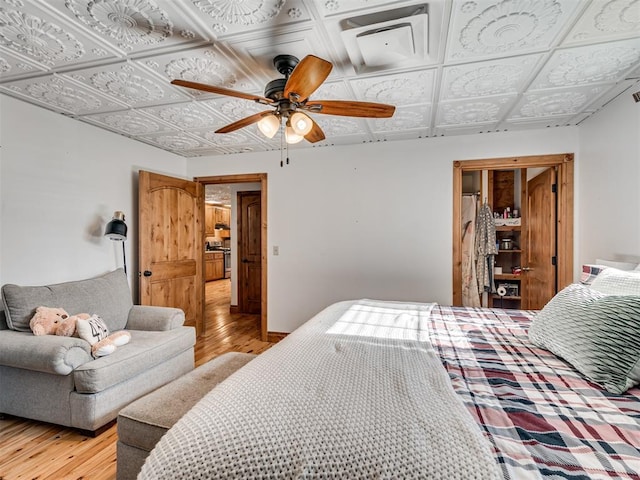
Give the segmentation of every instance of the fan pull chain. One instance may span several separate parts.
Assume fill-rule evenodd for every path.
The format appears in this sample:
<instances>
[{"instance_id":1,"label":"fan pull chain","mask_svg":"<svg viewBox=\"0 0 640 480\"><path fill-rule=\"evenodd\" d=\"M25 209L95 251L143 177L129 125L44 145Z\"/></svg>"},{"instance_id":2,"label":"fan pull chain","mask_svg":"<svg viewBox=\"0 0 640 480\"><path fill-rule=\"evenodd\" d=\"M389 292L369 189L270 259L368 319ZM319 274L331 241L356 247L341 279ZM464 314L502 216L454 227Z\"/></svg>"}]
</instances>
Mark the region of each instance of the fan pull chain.
<instances>
[{"instance_id":1,"label":"fan pull chain","mask_svg":"<svg viewBox=\"0 0 640 480\"><path fill-rule=\"evenodd\" d=\"M280 165L281 169L283 167L283 163L284 153L285 142L284 140L285 136L284 132L284 128L281 123L280 130L281 143L280 150L281 156Z\"/></svg>"}]
</instances>

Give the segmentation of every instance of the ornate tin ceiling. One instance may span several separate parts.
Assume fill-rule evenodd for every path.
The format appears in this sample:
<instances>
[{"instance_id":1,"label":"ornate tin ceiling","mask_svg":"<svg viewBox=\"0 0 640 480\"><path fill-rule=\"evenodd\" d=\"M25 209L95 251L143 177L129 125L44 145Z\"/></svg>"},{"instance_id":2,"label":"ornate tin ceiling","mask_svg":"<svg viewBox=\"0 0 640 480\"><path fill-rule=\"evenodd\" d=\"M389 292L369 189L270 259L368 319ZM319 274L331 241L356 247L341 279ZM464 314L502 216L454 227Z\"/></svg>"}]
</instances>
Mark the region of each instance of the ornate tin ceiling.
<instances>
[{"instance_id":1,"label":"ornate tin ceiling","mask_svg":"<svg viewBox=\"0 0 640 480\"><path fill-rule=\"evenodd\" d=\"M276 54L291 54L301 58L310 53L333 62L335 69L311 99L341 99L389 103L398 106L393 118L373 120L315 114L314 118L328 137L317 146L577 124L640 80L640 0L438 0L430 2L365 0L0 0L0 92L186 157L279 149L282 141L265 139L254 125L229 134L214 134L215 129L267 108L243 99L218 96L170 85L171 79L180 78L261 95L267 82L279 76L271 61ZM304 141L293 148L312 146Z\"/></svg>"}]
</instances>

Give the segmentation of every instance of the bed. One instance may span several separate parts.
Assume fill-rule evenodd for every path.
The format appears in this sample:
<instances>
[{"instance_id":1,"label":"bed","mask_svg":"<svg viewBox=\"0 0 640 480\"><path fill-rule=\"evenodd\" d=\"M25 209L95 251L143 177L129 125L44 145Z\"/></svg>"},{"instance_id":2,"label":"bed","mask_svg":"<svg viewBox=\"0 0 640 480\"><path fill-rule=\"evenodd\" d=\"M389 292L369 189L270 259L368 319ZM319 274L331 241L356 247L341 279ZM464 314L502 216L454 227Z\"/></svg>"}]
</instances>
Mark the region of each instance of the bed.
<instances>
[{"instance_id":1,"label":"bed","mask_svg":"<svg viewBox=\"0 0 640 480\"><path fill-rule=\"evenodd\" d=\"M214 389L167 433L152 452L139 475L140 479L219 478L380 478L640 479L640 389L634 386L621 395L608 392L591 381L560 357L531 343L527 332L537 312L529 311L454 307L441 305L359 300L333 304Z\"/></svg>"}]
</instances>

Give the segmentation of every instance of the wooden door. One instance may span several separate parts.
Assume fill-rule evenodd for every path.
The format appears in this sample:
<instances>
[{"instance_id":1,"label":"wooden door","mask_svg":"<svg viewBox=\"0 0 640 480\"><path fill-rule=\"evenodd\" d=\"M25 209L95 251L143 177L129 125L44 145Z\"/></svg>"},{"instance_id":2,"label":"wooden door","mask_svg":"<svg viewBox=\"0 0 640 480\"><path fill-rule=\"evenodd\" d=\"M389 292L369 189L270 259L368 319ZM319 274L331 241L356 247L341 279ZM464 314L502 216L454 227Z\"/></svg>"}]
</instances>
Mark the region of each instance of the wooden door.
<instances>
[{"instance_id":1,"label":"wooden door","mask_svg":"<svg viewBox=\"0 0 640 480\"><path fill-rule=\"evenodd\" d=\"M204 192L201 183L166 176L140 170L139 177L139 221L140 287L141 303L145 305L165 306L181 308L185 313L186 325L195 326L198 336L203 332L203 301L204 293L203 270L204 245L203 241L204 203Z\"/></svg>"},{"instance_id":2,"label":"wooden door","mask_svg":"<svg viewBox=\"0 0 640 480\"><path fill-rule=\"evenodd\" d=\"M523 309L541 309L555 294L557 290L556 257L556 196L555 189L556 177L554 168L548 168L542 173L527 182L527 226L522 277L526 294L523 298Z\"/></svg>"},{"instance_id":3,"label":"wooden door","mask_svg":"<svg viewBox=\"0 0 640 480\"><path fill-rule=\"evenodd\" d=\"M238 283L238 307L241 313L261 313L261 201L261 191L238 192Z\"/></svg>"}]
</instances>

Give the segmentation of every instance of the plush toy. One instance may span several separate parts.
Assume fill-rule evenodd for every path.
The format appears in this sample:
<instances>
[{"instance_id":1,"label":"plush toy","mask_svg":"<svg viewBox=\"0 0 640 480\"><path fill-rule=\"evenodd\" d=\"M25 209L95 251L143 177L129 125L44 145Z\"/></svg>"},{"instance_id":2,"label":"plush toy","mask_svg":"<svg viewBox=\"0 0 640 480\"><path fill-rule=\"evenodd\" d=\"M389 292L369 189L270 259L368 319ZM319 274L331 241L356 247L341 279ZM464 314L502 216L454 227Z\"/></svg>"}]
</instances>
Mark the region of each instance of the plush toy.
<instances>
[{"instance_id":1,"label":"plush toy","mask_svg":"<svg viewBox=\"0 0 640 480\"><path fill-rule=\"evenodd\" d=\"M39 306L30 322L30 327L34 335L45 335L76 336L86 341L91 345L92 354L95 358L113 353L117 347L124 345L130 341L131 336L129 332L121 331L110 334L106 324L99 316L83 313L70 316L64 309Z\"/></svg>"},{"instance_id":2,"label":"plush toy","mask_svg":"<svg viewBox=\"0 0 640 480\"><path fill-rule=\"evenodd\" d=\"M78 318L76 321L76 329L79 337L89 342L92 347L92 354L94 358L109 355L118 347L127 344L130 340L131 336L129 332L124 331L120 331L110 334L105 322L97 315L93 315L88 318Z\"/></svg>"},{"instance_id":3,"label":"plush toy","mask_svg":"<svg viewBox=\"0 0 640 480\"><path fill-rule=\"evenodd\" d=\"M35 314L30 321L30 327L34 335L53 335L57 334L59 326L69 318L68 312L61 308L54 308L42 306L36 308Z\"/></svg>"}]
</instances>

